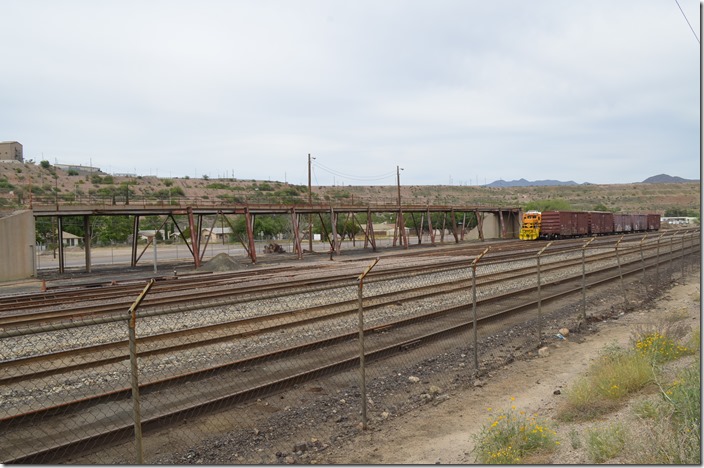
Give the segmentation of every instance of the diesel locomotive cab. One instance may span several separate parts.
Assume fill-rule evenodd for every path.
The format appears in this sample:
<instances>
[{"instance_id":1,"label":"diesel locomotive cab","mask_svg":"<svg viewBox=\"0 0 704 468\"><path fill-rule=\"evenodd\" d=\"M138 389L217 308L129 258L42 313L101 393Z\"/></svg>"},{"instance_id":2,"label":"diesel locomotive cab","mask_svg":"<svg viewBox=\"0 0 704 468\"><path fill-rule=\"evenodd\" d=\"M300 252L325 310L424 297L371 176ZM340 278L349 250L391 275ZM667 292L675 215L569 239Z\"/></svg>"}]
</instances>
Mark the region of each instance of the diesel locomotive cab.
<instances>
[{"instance_id":1,"label":"diesel locomotive cab","mask_svg":"<svg viewBox=\"0 0 704 468\"><path fill-rule=\"evenodd\" d=\"M522 240L536 240L540 235L540 230L542 218L541 212L533 210L529 210L523 214L521 230L518 237Z\"/></svg>"}]
</instances>

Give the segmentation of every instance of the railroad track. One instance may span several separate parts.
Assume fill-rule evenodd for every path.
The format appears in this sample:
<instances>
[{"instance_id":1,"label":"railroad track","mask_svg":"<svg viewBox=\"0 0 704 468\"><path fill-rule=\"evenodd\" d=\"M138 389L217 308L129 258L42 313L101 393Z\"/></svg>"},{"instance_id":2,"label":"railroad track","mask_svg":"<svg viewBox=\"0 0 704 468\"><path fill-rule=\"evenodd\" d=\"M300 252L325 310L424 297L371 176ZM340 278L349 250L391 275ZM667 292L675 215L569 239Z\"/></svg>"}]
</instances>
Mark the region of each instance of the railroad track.
<instances>
[{"instance_id":1,"label":"railroad track","mask_svg":"<svg viewBox=\"0 0 704 468\"><path fill-rule=\"evenodd\" d=\"M281 346L275 352L255 353L195 371L145 381L139 388L146 405L157 409L143 421L143 431L147 432L177 420L185 414L191 416L214 411L316 376L356 366L358 362L357 330L320 337L304 344ZM98 414L107 402L122 408L115 413L130 414L130 389L119 388L108 392L81 396L47 408L20 408L14 415L0 419L5 435L0 442L0 452L5 463L41 463L108 440L131 437L133 429L130 422L108 421ZM167 355L192 347L211 346L236 339L253 339L268 333L316 323L318 329L333 328L325 325L354 315L356 300L341 300L336 303L308 309L283 311L279 316L273 315L205 327L140 339L140 357L146 358ZM463 304L438 307L427 306L420 312L372 324L366 328L367 351L365 361L400 352L409 347L472 327L466 300ZM80 369L106 367L125 360L125 342L107 343L105 348L84 349L72 355L71 359L84 361L75 369L60 369L57 363L70 355L34 356L35 362L18 360L0 363L4 371L0 386L25 384L29 379L41 379ZM434 285L407 291L397 291L365 299L365 312L399 303L436 302L437 292L449 297L467 289L467 277L442 286ZM505 294L481 298L479 322L496 320L535 305L534 287L523 287ZM185 401L165 406L159 404L161 394L176 389L185 382L197 382L205 390L198 402ZM543 284L543 303L582 290L576 275ZM656 256L653 245L645 249L650 255L634 255L622 264L624 275L635 274L668 261L665 257ZM589 287L619 278L613 267L590 272ZM428 265L425 271L397 269L386 271L387 278L438 273L438 267ZM533 271L527 266L510 272L500 272L504 281L517 280ZM574 259L554 265L546 265L540 270L546 273L575 267L578 262ZM67 430L71 420L85 421L93 415L99 423L94 426L83 424L73 430ZM247 369L247 382L226 377L233 372L240 372ZM312 368L303 368L301 363L310 361L309 353L314 354L318 364ZM40 362L43 374L33 374L25 369ZM498 280L481 277L478 285L483 288ZM44 441L34 426L34 420L41 420ZM605 261L608 253L593 255L592 261ZM176 344L186 335L190 335L194 342ZM467 269L467 261L463 259L453 267ZM58 442L56 434L65 434L66 440ZM320 356L330 357L324 363ZM383 282L382 275L374 280ZM629 254L624 246L624 258Z\"/></svg>"},{"instance_id":2,"label":"railroad track","mask_svg":"<svg viewBox=\"0 0 704 468\"><path fill-rule=\"evenodd\" d=\"M108 300L123 296L138 295L147 280L154 278L156 282L156 290L167 291L187 290L196 287L206 287L210 284L216 285L231 282L279 277L287 273L295 274L321 269L320 263L313 265L296 263L295 265L278 266L215 274L201 271L168 275L150 276L120 280L108 279L101 281L81 281L71 284L48 286L46 292L18 294L11 294L0 296L0 313L51 306L60 303L64 304L97 300ZM524 241L494 241L494 242L436 246L437 247L386 252L394 258L417 257L476 256L488 246L492 248L490 257L498 260L516 255L529 255L543 247L546 242L538 241L528 243ZM584 243L584 239L562 240L553 250L569 250ZM378 255L371 253L359 256L337 257L341 263L368 261ZM615 236L598 238L595 244L612 244L615 240Z\"/></svg>"},{"instance_id":3,"label":"railroad track","mask_svg":"<svg viewBox=\"0 0 704 468\"><path fill-rule=\"evenodd\" d=\"M346 299L332 303L328 302L299 309L286 310L248 318L240 318L227 322L223 322L138 338L137 342L142 357L168 353L190 348L232 340L247 335L275 330L295 324L301 324L336 318L357 312L357 299ZM116 341L0 362L0 370L4 371L0 378L0 385L15 383L19 381L114 363L128 358L127 339ZM467 292L469 278L468 271L465 277L440 284L432 284L411 289L378 294L366 298L366 309L370 310L402 302L415 301L443 295ZM526 266L506 272L502 271L483 275L477 281L477 286L482 288L500 283L506 284L535 274L535 266ZM581 259L575 258L541 268L544 274L571 268L581 264ZM590 262L609 260L610 254L603 253L589 257ZM445 272L466 270L466 261L459 265L445 268ZM141 313L140 317L168 314L172 312L157 311L157 313ZM248 302L254 299L238 299L219 306ZM279 295L259 296L259 300L280 297ZM33 371L32 366L42 365L42 371ZM514 290L515 294L525 293L526 288ZM62 362L72 363L64 366L56 364ZM119 320L127 319L123 312ZM397 278L386 276L385 280ZM347 288L352 284L347 280Z\"/></svg>"},{"instance_id":4,"label":"railroad track","mask_svg":"<svg viewBox=\"0 0 704 468\"><path fill-rule=\"evenodd\" d=\"M183 402L160 408L143 421L143 430L148 431L175 420L184 414L192 415L209 411L315 376L356 365L358 360L355 330L268 352L243 357L208 368L147 382L139 387L144 398L153 398L156 408L159 393L184 382L200 382L207 391L197 404ZM11 447L3 447L6 442L0 442L0 453L5 452L6 462L38 462L106 440L130 436L133 427L129 424L116 422L105 429L103 420L100 429L85 427L66 432L68 421L78 412L95 412L107 402L129 406L130 389L120 388L110 392L82 397L74 401L67 401L52 407L23 411L0 420L3 430L12 430ZM425 309L417 314L390 320L367 327L367 359L373 359L397 352L412 344L438 338L470 327L466 301L460 305ZM354 314L353 301L340 301L334 305L323 306L318 310L311 310L307 317L302 317L302 311L283 312L292 320L286 322L281 318L261 317L245 326L230 324L237 333L213 338L227 341L246 334L250 338L280 328L327 320L339 320L341 316ZM494 320L534 306L534 297L516 302L517 298L534 296L534 286L524 288L482 299L480 311L495 310L479 317L480 321ZM365 305L365 310L386 307L393 303L419 301L436 297L438 292L430 289L442 287L444 295L452 295L466 288L467 279L461 279L454 283L441 286L433 285L417 291L394 292L365 300L376 302ZM174 352L180 345L166 344L179 339L179 334L152 338L140 341L140 349L145 348L145 355ZM575 281L576 276L543 284L544 291L552 296L542 298L543 303L582 289ZM51 430L52 425L61 426L64 433L77 436L60 443L38 440L32 420L41 418L44 431L54 437L56 432ZM633 258L623 264L623 274L633 274L667 261L650 255L645 258ZM323 347L331 360L312 369L299 368L296 363L309 361L290 357L315 352L318 361ZM591 272L589 287L618 278L613 267ZM233 388L233 380L221 376L245 368L249 370L248 384ZM19 383L26 379L40 376L23 375L17 369L28 363L16 361L17 366L11 378L1 384ZM564 266L548 265L543 271L574 268L576 262L564 262ZM525 271L512 271L514 280L531 270L526 266ZM112 357L116 362L125 360L124 350ZM276 375L260 370L265 362L267 369L279 369ZM126 344L112 343L113 351ZM99 360L87 366L108 364ZM227 391L217 380L228 382ZM44 447L38 451L27 449L35 446ZM7 372L13 366L2 363ZM500 306L511 298L509 307ZM96 355L109 352L92 350ZM329 308L338 308L334 313L329 313ZM83 349L84 357L92 351ZM205 331L187 330L197 334Z\"/></svg>"},{"instance_id":5,"label":"railroad track","mask_svg":"<svg viewBox=\"0 0 704 468\"><path fill-rule=\"evenodd\" d=\"M198 300L206 293L214 304L236 294L244 295L266 291L281 291L318 284L333 287L335 283L343 282L356 277L359 271L358 261L353 264L346 263L350 267L347 272L320 275L321 265L306 265L269 268L251 272L234 272L205 276L198 275L178 278L160 277L142 307L174 306ZM26 294L0 298L0 327L5 329L40 323L48 323L120 313L128 309L131 303L131 297L137 296L147 280L143 279L121 284L101 284L100 290L96 290L96 283L80 289L69 288L48 293ZM445 260L441 263L426 265L422 267L401 265L380 268L371 274L370 279L382 276L416 274L425 271L441 270L456 265L465 265L484 248L480 246L445 248L442 256L469 256L467 260ZM531 242L527 250L525 241L518 243L503 242L491 247L496 250L487 256L487 261L499 262L506 259L515 259L531 256L545 244ZM570 251L584 243L583 238L563 242L553 248L550 252ZM613 237L597 239L593 247L607 248L617 240ZM426 252L423 256L437 257ZM310 277L313 272L317 277Z\"/></svg>"}]
</instances>

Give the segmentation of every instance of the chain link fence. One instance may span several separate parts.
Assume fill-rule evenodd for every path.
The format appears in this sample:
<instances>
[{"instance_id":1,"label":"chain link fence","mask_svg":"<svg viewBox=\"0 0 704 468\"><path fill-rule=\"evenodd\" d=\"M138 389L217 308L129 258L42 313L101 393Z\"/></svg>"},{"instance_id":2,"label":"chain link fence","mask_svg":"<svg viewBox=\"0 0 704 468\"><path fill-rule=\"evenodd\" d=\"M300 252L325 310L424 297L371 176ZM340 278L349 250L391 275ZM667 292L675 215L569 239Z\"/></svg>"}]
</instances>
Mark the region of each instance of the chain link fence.
<instances>
[{"instance_id":1,"label":"chain link fence","mask_svg":"<svg viewBox=\"0 0 704 468\"><path fill-rule=\"evenodd\" d=\"M314 462L316 454L337 441L428 404L439 405L457 388L483 385L492 370L581 333L594 323L648 303L663 289L699 268L700 236L698 231L643 237L589 239L566 249L556 242L537 252L523 252L510 256L487 249L477 257L418 257L412 262L424 268L408 271L410 260L378 259L366 265L356 263L345 278L321 282L328 272L325 266L283 289L274 277L252 278L250 289L228 282L198 289L191 300L167 305L156 301L175 294L149 285L129 298L132 303L127 312L78 316L79 307L65 303L66 318L54 322L39 308L32 310L33 322L5 322L0 333L0 456L3 463L273 463Z\"/></svg>"}]
</instances>

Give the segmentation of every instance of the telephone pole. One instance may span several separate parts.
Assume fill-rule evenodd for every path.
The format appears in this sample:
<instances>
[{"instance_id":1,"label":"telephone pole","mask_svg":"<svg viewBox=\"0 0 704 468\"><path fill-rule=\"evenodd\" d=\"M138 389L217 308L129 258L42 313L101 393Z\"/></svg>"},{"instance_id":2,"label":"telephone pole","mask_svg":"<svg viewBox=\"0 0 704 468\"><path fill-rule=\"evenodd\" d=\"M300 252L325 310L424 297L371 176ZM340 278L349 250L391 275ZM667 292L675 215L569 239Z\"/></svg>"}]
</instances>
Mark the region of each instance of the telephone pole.
<instances>
[{"instance_id":1,"label":"telephone pole","mask_svg":"<svg viewBox=\"0 0 704 468\"><path fill-rule=\"evenodd\" d=\"M309 204L312 208L312 197L311 176L311 163L312 159L310 153L308 155L308 178ZM309 213L308 217L309 231L309 251L313 253L313 242L312 219L312 213Z\"/></svg>"},{"instance_id":2,"label":"telephone pole","mask_svg":"<svg viewBox=\"0 0 704 468\"><path fill-rule=\"evenodd\" d=\"M408 240L405 231L405 225L401 205L401 197L400 174L400 170L405 170L397 165L397 176L398 210L398 218L399 240L406 250L408 247Z\"/></svg>"}]
</instances>

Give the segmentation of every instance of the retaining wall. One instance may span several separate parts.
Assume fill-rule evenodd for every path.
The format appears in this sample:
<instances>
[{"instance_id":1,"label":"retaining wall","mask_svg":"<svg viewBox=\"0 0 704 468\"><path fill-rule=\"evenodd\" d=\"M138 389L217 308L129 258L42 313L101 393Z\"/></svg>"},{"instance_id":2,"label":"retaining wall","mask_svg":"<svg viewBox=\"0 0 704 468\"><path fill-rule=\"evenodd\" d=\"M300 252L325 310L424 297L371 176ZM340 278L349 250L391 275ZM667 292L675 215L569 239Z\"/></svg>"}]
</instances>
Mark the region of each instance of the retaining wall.
<instances>
[{"instance_id":1,"label":"retaining wall","mask_svg":"<svg viewBox=\"0 0 704 468\"><path fill-rule=\"evenodd\" d=\"M35 243L35 222L32 210L15 211L10 216L0 217L0 281L4 281L30 278L35 275L34 268L34 252L32 247Z\"/></svg>"}]
</instances>

